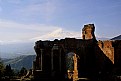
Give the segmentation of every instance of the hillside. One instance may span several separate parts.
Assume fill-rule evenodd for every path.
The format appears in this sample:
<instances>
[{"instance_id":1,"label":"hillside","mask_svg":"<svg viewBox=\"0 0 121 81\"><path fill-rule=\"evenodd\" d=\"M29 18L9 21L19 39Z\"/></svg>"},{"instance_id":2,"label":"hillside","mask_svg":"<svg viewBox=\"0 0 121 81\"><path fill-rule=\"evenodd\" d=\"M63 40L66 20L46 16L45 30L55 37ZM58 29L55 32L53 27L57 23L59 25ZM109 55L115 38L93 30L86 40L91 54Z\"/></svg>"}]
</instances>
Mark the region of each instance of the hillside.
<instances>
[{"instance_id":1,"label":"hillside","mask_svg":"<svg viewBox=\"0 0 121 81\"><path fill-rule=\"evenodd\" d=\"M6 65L10 64L13 69L15 69L19 70L23 67L25 67L27 69L31 69L33 64L33 62L35 59L36 55L24 55L11 59L7 59L3 60L4 64Z\"/></svg>"},{"instance_id":2,"label":"hillside","mask_svg":"<svg viewBox=\"0 0 121 81\"><path fill-rule=\"evenodd\" d=\"M121 40L121 35L117 36L109 40Z\"/></svg>"}]
</instances>

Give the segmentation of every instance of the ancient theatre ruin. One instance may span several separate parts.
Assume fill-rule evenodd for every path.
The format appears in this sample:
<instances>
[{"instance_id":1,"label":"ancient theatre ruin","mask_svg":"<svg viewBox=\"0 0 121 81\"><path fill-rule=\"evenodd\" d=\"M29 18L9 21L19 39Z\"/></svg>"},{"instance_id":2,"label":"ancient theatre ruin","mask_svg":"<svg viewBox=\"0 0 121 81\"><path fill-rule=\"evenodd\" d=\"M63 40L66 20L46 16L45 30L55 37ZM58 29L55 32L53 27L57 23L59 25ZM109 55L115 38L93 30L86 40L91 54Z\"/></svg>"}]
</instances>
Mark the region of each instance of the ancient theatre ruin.
<instances>
[{"instance_id":1,"label":"ancient theatre ruin","mask_svg":"<svg viewBox=\"0 0 121 81\"><path fill-rule=\"evenodd\" d=\"M71 79L73 79L73 81L79 80L79 79L84 77L86 78L93 79L101 77L99 76L106 78L103 76L107 75L106 76L110 75L110 73L117 72L121 71L121 41L119 40L110 40L100 41L102 40L97 41L94 32L95 32L95 28L94 24L86 24L88 25L84 25L84 27L82 30L82 39L70 38L61 39L61 40L56 39L53 41L46 41L38 40L35 44L34 48L36 53L36 59L33 63L33 69L34 77L35 79L48 80L57 80L63 81Z\"/></svg>"}]
</instances>

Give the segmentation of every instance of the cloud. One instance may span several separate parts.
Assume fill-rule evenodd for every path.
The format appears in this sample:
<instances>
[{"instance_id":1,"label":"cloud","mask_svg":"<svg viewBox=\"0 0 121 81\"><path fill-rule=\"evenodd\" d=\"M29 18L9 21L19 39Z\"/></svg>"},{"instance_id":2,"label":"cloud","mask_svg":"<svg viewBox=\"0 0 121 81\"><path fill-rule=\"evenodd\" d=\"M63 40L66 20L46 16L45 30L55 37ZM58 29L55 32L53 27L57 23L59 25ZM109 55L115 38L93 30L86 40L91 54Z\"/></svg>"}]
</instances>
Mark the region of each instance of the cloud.
<instances>
[{"instance_id":1,"label":"cloud","mask_svg":"<svg viewBox=\"0 0 121 81\"><path fill-rule=\"evenodd\" d=\"M1 40L25 40L30 39L34 37L42 35L57 29L61 27L47 25L41 24L23 24L11 21L5 21L1 20L0 23L0 36Z\"/></svg>"},{"instance_id":2,"label":"cloud","mask_svg":"<svg viewBox=\"0 0 121 81\"><path fill-rule=\"evenodd\" d=\"M2 11L2 7L0 5L0 13Z\"/></svg>"},{"instance_id":3,"label":"cloud","mask_svg":"<svg viewBox=\"0 0 121 81\"><path fill-rule=\"evenodd\" d=\"M28 41L26 40L27 41L21 40L13 40L9 41L7 40L1 41L0 39L0 45L10 44L21 43L27 43L32 41Z\"/></svg>"},{"instance_id":4,"label":"cloud","mask_svg":"<svg viewBox=\"0 0 121 81\"><path fill-rule=\"evenodd\" d=\"M0 6L0 13L2 11L2 7ZM1 0L0 1L0 5L1 5Z\"/></svg>"},{"instance_id":5,"label":"cloud","mask_svg":"<svg viewBox=\"0 0 121 81\"><path fill-rule=\"evenodd\" d=\"M1 37L0 41L3 42L12 42L10 43L25 41L30 41L45 40L49 40L60 39L68 37L71 38L80 38L81 36L80 32L69 31L68 29L68 31L64 29L62 29L62 27L57 26L53 26L41 24L23 24L11 21L7 21L3 20L3 22L1 19L0 24L0 39Z\"/></svg>"},{"instance_id":6,"label":"cloud","mask_svg":"<svg viewBox=\"0 0 121 81\"><path fill-rule=\"evenodd\" d=\"M15 10L16 11L12 14L16 14L15 13L24 17L33 17L34 16L41 17L47 21L52 19L51 18L55 15L53 14L57 11L57 7L55 6L57 6L55 2L56 1L50 0L46 0L40 3L35 3L34 1L33 5L31 1L31 4L28 4L24 6L24 9L23 7Z\"/></svg>"},{"instance_id":7,"label":"cloud","mask_svg":"<svg viewBox=\"0 0 121 81\"><path fill-rule=\"evenodd\" d=\"M21 3L22 0L5 0L8 2L13 4L17 4Z\"/></svg>"},{"instance_id":8,"label":"cloud","mask_svg":"<svg viewBox=\"0 0 121 81\"><path fill-rule=\"evenodd\" d=\"M23 24L11 21L7 21L1 20L0 23L0 30L2 28L6 29L9 28L16 29L14 28L18 29L27 30L31 30L39 32L42 32L45 31L43 32L47 31L47 32L55 29L60 28L56 26L52 26L43 24Z\"/></svg>"}]
</instances>

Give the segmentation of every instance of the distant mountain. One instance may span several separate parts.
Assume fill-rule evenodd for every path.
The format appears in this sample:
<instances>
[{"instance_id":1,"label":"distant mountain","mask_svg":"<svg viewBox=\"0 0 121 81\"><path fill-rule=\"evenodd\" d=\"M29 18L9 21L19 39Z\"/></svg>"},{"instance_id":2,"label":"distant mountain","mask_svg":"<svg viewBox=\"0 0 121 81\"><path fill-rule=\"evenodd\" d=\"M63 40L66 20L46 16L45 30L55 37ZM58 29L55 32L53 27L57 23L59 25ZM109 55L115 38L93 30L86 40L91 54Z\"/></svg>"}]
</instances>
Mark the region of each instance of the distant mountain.
<instances>
[{"instance_id":1,"label":"distant mountain","mask_svg":"<svg viewBox=\"0 0 121 81\"><path fill-rule=\"evenodd\" d=\"M103 38L105 37L102 38L96 37L97 40L109 40L109 38Z\"/></svg>"},{"instance_id":2,"label":"distant mountain","mask_svg":"<svg viewBox=\"0 0 121 81\"><path fill-rule=\"evenodd\" d=\"M31 40L51 40L58 39L71 38L81 38L81 34L78 32L74 32L64 31L64 30L60 28L61 29L58 29L52 32L46 34L39 37L36 37Z\"/></svg>"},{"instance_id":3,"label":"distant mountain","mask_svg":"<svg viewBox=\"0 0 121 81\"><path fill-rule=\"evenodd\" d=\"M121 35L117 36L109 40L121 40Z\"/></svg>"},{"instance_id":4,"label":"distant mountain","mask_svg":"<svg viewBox=\"0 0 121 81\"><path fill-rule=\"evenodd\" d=\"M19 70L23 67L25 67L27 69L31 69L33 65L33 61L35 60L36 55L24 55L11 59L3 59L3 63L6 65L10 64L11 66L11 68Z\"/></svg>"},{"instance_id":5,"label":"distant mountain","mask_svg":"<svg viewBox=\"0 0 121 81\"><path fill-rule=\"evenodd\" d=\"M23 55L35 55L34 47L34 43L36 42L23 42L21 43L15 43L5 44L1 44L0 47L0 57L3 58L8 58L6 59L11 58L9 59L13 58Z\"/></svg>"}]
</instances>

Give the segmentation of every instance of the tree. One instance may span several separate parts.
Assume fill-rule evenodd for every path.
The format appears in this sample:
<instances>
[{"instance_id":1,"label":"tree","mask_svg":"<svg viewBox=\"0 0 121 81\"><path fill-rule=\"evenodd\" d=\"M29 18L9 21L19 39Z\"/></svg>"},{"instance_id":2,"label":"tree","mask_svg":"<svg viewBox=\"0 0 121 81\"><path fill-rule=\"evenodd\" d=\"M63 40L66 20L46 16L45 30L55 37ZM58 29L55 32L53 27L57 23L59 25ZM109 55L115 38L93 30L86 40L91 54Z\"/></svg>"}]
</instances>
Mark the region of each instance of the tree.
<instances>
[{"instance_id":1,"label":"tree","mask_svg":"<svg viewBox=\"0 0 121 81\"><path fill-rule=\"evenodd\" d=\"M1 60L0 61L0 78L3 76L4 72L4 66Z\"/></svg>"},{"instance_id":2,"label":"tree","mask_svg":"<svg viewBox=\"0 0 121 81\"><path fill-rule=\"evenodd\" d=\"M4 75L9 77L14 75L14 73L12 69L11 68L10 64L8 65L6 65L5 71Z\"/></svg>"},{"instance_id":3,"label":"tree","mask_svg":"<svg viewBox=\"0 0 121 81\"><path fill-rule=\"evenodd\" d=\"M27 69L24 67L22 67L20 71L20 74L18 75L23 76L27 74Z\"/></svg>"}]
</instances>

